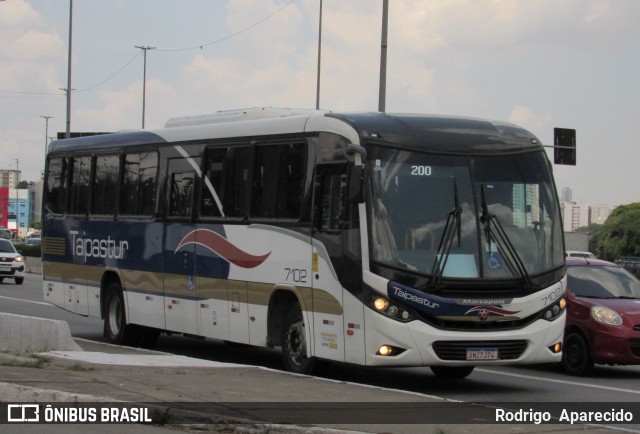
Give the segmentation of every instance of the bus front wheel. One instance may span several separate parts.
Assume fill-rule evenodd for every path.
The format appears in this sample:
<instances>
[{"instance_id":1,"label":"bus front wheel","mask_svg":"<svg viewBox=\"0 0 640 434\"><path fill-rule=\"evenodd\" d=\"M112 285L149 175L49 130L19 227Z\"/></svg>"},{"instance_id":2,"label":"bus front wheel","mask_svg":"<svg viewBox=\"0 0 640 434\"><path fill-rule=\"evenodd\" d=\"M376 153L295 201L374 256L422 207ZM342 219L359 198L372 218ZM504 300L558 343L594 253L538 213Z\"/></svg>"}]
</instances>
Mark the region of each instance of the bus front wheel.
<instances>
[{"instance_id":1,"label":"bus front wheel","mask_svg":"<svg viewBox=\"0 0 640 434\"><path fill-rule=\"evenodd\" d=\"M288 371L303 374L311 374L316 360L312 357L308 357L307 350L304 320L300 306L295 302L289 308L286 314L282 331L282 353L285 366Z\"/></svg>"}]
</instances>

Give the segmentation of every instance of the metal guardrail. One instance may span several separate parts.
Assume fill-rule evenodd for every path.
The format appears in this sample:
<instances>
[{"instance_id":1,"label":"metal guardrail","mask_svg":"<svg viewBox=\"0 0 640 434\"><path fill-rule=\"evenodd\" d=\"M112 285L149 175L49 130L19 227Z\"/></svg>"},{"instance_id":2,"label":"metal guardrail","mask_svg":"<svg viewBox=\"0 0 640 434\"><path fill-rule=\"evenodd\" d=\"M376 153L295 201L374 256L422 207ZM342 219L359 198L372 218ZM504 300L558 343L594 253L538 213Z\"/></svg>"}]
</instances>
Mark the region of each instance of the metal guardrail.
<instances>
[{"instance_id":1,"label":"metal guardrail","mask_svg":"<svg viewBox=\"0 0 640 434\"><path fill-rule=\"evenodd\" d=\"M615 260L615 264L616 263L620 265L626 269L631 269L633 270L640 269L640 257L628 256L622 256Z\"/></svg>"}]
</instances>

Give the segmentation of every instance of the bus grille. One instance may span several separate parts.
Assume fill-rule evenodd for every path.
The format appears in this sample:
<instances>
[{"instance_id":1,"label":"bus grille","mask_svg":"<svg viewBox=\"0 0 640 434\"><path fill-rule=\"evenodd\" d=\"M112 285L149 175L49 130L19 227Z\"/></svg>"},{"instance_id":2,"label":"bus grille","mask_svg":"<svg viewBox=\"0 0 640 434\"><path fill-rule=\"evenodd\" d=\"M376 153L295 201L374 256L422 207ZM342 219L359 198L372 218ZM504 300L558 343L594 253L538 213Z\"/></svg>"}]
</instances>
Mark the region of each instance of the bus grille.
<instances>
[{"instance_id":1,"label":"bus grille","mask_svg":"<svg viewBox=\"0 0 640 434\"><path fill-rule=\"evenodd\" d=\"M528 344L526 340L511 340L509 341L437 341L433 343L434 350L439 358L443 360L447 360L462 361L466 360L467 349L472 348L489 348L498 350L498 360L513 360L519 358L526 349Z\"/></svg>"}]
</instances>

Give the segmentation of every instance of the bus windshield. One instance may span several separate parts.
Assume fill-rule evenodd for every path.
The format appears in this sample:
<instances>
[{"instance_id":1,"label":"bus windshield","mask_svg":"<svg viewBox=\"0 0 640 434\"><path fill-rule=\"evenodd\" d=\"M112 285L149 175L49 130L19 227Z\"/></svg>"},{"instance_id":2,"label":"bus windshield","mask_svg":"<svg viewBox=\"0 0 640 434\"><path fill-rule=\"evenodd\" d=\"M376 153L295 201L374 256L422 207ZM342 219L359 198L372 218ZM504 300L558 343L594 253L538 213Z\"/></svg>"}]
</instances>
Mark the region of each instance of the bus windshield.
<instances>
[{"instance_id":1,"label":"bus windshield","mask_svg":"<svg viewBox=\"0 0 640 434\"><path fill-rule=\"evenodd\" d=\"M368 170L371 175L370 206L369 214L372 242L372 260L379 264L441 279L486 279L490 280L525 279L561 267L564 259L561 222L551 176L546 157L542 151L503 156L492 155L470 156L435 155L375 146L369 148Z\"/></svg>"}]
</instances>

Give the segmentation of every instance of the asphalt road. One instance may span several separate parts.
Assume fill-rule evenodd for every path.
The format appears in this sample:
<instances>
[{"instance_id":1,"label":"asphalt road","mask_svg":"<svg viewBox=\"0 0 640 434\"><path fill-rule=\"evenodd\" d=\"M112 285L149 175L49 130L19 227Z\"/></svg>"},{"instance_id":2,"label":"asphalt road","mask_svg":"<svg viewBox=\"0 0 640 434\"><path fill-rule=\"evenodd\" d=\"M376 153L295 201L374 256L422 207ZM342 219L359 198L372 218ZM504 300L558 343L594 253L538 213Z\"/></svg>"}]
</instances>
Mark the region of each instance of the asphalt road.
<instances>
[{"instance_id":1,"label":"asphalt road","mask_svg":"<svg viewBox=\"0 0 640 434\"><path fill-rule=\"evenodd\" d=\"M521 367L479 367L466 379L458 381L445 381L434 376L428 368L368 368L343 364L335 364L321 376L332 379L408 391L450 399L470 402L523 403L560 403L583 402L603 403L640 402L640 366L597 366L592 375L586 378L572 377L565 374L556 365L541 365ZM0 311L18 314L58 319L68 321L73 336L102 341L102 321L94 318L84 318L42 302L41 276L29 274L22 285L14 285L11 280L0 284ZM161 336L157 349L161 351L224 362L258 365L283 370L279 352L274 350L254 348L240 345L232 346L213 340L199 340L173 336ZM624 425L625 430L640 433L640 425ZM634 418L640 421L640 413Z\"/></svg>"}]
</instances>

